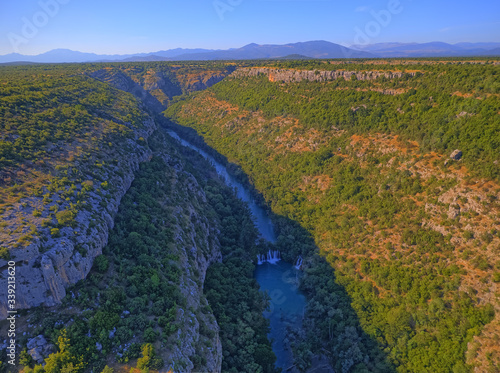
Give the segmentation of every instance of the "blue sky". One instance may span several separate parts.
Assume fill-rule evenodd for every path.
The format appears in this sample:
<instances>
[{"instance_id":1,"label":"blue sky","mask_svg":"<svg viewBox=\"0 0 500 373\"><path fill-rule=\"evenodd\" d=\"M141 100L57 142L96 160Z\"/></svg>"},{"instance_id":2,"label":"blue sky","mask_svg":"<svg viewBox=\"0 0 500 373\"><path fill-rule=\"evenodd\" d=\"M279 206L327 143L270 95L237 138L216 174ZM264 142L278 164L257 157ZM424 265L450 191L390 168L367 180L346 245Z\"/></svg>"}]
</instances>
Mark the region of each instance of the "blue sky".
<instances>
[{"instance_id":1,"label":"blue sky","mask_svg":"<svg viewBox=\"0 0 500 373\"><path fill-rule=\"evenodd\" d=\"M189 48L198 47L220 49L239 47L252 42L263 44L280 44L292 42L314 40L325 40L350 46L358 41L374 43L379 42L419 42L442 41L451 43L462 42L500 42L500 0L473 1L457 0L386 0L382 1L294 0L146 0L139 1L115 0L0 0L0 55L16 52L24 54L39 54L55 48L62 48L102 54L118 54L156 51L178 47Z\"/></svg>"}]
</instances>

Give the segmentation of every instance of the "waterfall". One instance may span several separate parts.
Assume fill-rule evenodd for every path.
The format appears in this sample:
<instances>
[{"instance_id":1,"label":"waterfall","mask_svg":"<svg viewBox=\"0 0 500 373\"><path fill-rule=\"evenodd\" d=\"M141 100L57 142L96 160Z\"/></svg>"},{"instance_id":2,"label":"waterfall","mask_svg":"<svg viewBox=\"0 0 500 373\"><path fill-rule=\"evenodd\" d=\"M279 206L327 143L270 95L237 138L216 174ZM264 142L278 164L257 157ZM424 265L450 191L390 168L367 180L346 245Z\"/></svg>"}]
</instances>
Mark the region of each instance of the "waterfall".
<instances>
[{"instance_id":1,"label":"waterfall","mask_svg":"<svg viewBox=\"0 0 500 373\"><path fill-rule=\"evenodd\" d=\"M302 265L303 260L301 256L299 254L299 258L298 256L295 266L296 269L300 269L300 268Z\"/></svg>"},{"instance_id":2,"label":"waterfall","mask_svg":"<svg viewBox=\"0 0 500 373\"><path fill-rule=\"evenodd\" d=\"M279 261L281 260L281 255L279 251L278 250L274 250L274 251L269 250L268 253L264 254L258 254L257 257L257 264L260 265L266 262L273 264L275 264Z\"/></svg>"},{"instance_id":3,"label":"waterfall","mask_svg":"<svg viewBox=\"0 0 500 373\"><path fill-rule=\"evenodd\" d=\"M257 254L257 265L261 265L266 262L273 264L275 264L279 261L281 260L281 254L278 250L274 250L274 251L269 250L267 253L263 254ZM299 270L301 267L303 262L303 258L300 254L296 261L294 267Z\"/></svg>"}]
</instances>

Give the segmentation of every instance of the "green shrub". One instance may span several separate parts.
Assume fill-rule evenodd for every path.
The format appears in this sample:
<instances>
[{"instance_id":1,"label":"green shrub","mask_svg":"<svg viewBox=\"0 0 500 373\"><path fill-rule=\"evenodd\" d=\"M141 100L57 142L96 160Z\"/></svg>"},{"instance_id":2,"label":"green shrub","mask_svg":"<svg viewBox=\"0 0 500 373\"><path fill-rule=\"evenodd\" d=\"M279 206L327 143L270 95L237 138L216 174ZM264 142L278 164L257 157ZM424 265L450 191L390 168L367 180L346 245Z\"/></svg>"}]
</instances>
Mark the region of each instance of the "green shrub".
<instances>
[{"instance_id":1,"label":"green shrub","mask_svg":"<svg viewBox=\"0 0 500 373\"><path fill-rule=\"evenodd\" d=\"M69 209L65 209L67 210L60 211L56 213L56 218L60 227L69 226L73 227L76 225L75 216L75 212Z\"/></svg>"},{"instance_id":2,"label":"green shrub","mask_svg":"<svg viewBox=\"0 0 500 373\"><path fill-rule=\"evenodd\" d=\"M486 257L480 255L475 258L472 262L476 268L477 268L484 271L488 269L489 269L490 265Z\"/></svg>"},{"instance_id":3,"label":"green shrub","mask_svg":"<svg viewBox=\"0 0 500 373\"><path fill-rule=\"evenodd\" d=\"M34 361L32 357L28 354L26 349L23 349L20 354L19 357L19 364L20 364L26 367L31 367L34 365Z\"/></svg>"},{"instance_id":4,"label":"green shrub","mask_svg":"<svg viewBox=\"0 0 500 373\"><path fill-rule=\"evenodd\" d=\"M108 258L104 255L100 255L94 259L94 266L98 272L99 272L103 273L107 271L109 267L109 262Z\"/></svg>"},{"instance_id":5,"label":"green shrub","mask_svg":"<svg viewBox=\"0 0 500 373\"><path fill-rule=\"evenodd\" d=\"M142 345L142 357L138 359L137 364L137 368L142 370L153 369L160 369L163 367L164 363L162 359L156 356L156 353L153 345L149 343Z\"/></svg>"},{"instance_id":6,"label":"green shrub","mask_svg":"<svg viewBox=\"0 0 500 373\"><path fill-rule=\"evenodd\" d=\"M8 260L10 259L10 255L9 250L5 247L0 247L0 259Z\"/></svg>"},{"instance_id":7,"label":"green shrub","mask_svg":"<svg viewBox=\"0 0 500 373\"><path fill-rule=\"evenodd\" d=\"M158 336L158 333L154 331L154 329L150 327L146 329L143 335L144 342L145 341L149 343L153 343L157 340Z\"/></svg>"},{"instance_id":8,"label":"green shrub","mask_svg":"<svg viewBox=\"0 0 500 373\"><path fill-rule=\"evenodd\" d=\"M500 272L495 272L492 277L493 282L498 283L500 282Z\"/></svg>"},{"instance_id":9,"label":"green shrub","mask_svg":"<svg viewBox=\"0 0 500 373\"><path fill-rule=\"evenodd\" d=\"M474 233L471 231L465 231L463 235L463 238L467 240L469 240L473 238L474 238Z\"/></svg>"},{"instance_id":10,"label":"green shrub","mask_svg":"<svg viewBox=\"0 0 500 373\"><path fill-rule=\"evenodd\" d=\"M486 232L482 234L481 233L480 239L481 237L481 240L488 244L492 242L493 238L493 235L491 233L487 232Z\"/></svg>"},{"instance_id":11,"label":"green shrub","mask_svg":"<svg viewBox=\"0 0 500 373\"><path fill-rule=\"evenodd\" d=\"M94 189L93 182L94 181L88 180L83 182L82 183L82 190L86 192L92 191Z\"/></svg>"}]
</instances>

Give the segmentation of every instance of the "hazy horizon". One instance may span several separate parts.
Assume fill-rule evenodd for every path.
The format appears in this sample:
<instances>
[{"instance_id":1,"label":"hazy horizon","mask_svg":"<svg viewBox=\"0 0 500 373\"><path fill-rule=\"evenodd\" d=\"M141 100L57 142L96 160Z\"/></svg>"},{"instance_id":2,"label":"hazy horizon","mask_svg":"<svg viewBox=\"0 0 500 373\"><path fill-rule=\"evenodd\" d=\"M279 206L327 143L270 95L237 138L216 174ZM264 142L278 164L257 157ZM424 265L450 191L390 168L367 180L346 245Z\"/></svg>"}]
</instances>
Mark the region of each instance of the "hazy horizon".
<instances>
[{"instance_id":1,"label":"hazy horizon","mask_svg":"<svg viewBox=\"0 0 500 373\"><path fill-rule=\"evenodd\" d=\"M154 50L144 52L120 53L102 53L88 52L74 49L66 48L56 48L50 49L40 53L34 54L28 54L20 53L21 55L34 57L46 53L53 51L62 50L66 50L76 52L87 53L99 55L103 55L126 56L130 55L151 54L157 52L168 50L182 49L187 50L200 49L204 49L212 51L222 51L232 49L237 49L242 48L252 43L247 44L235 46L228 48L219 48L215 49L200 47L187 48L181 47L177 47ZM395 41L389 42L380 42L380 44L385 44L383 43L392 44L390 43L399 44L414 44L437 43L441 43L441 40L434 40L434 41L422 43L414 42L410 42L404 43ZM352 48L352 45L348 45L337 43L333 41L325 40L309 40L303 42L320 41L324 41L332 43L341 45L348 48ZM288 43L279 44L263 43L254 43L261 46L268 45L285 45L299 43L301 42L290 42ZM478 43L495 43L500 44L500 41L496 41L486 42L479 41L477 42L470 42L471 44ZM458 42L456 43L447 43L453 45L467 42ZM15 52L4 54L0 54L0 56L5 56ZM283 1L281 0L274 0L277 1ZM374 44L379 44L377 43L371 43Z\"/></svg>"}]
</instances>

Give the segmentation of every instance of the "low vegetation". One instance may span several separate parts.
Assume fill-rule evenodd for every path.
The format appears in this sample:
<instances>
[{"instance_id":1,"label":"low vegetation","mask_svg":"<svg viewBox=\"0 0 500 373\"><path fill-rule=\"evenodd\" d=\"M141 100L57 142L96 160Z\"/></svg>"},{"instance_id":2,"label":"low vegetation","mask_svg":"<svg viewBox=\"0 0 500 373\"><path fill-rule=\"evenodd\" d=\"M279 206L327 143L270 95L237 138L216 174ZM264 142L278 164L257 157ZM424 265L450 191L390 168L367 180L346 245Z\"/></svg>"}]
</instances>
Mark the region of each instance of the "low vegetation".
<instances>
[{"instance_id":1,"label":"low vegetation","mask_svg":"<svg viewBox=\"0 0 500 373\"><path fill-rule=\"evenodd\" d=\"M25 312L20 330L29 332L19 340L24 349L29 339L42 334L55 347L42 366L25 350L19 354L25 372L111 372L124 367L137 373L171 368L205 370L220 342L223 372L275 372L275 357L267 336L269 326L262 314L268 303L253 277L255 254L273 246L259 241L247 208L225 187L205 161L188 150L179 148L158 131L149 136L154 127L147 109L133 95L122 91L120 74L142 88L166 110L164 115L180 125L193 128L217 151L240 166L230 168L261 195L273 212L278 239L274 247L290 262L299 255L304 256L302 288L308 299L302 330L289 333L296 369L309 370L319 357L326 357L336 372L448 372L493 371L499 366L500 306L497 285L500 281L500 185L499 150L500 117L498 59L406 59L339 61L262 61L169 63L165 62L62 65L0 66L0 260L7 260L35 242L40 242L40 254L51 249L55 243L80 236L81 213L89 214L88 235L102 219L96 212L113 207L113 198L127 173L122 163L138 153L144 159L118 209L106 248L95 259L89 277L69 288L63 303L51 310L40 307ZM325 71L354 72L369 79L353 77L315 81ZM305 70L312 78L299 81L276 79L278 69L282 77ZM263 67L277 70L253 76L250 70ZM84 245L75 245L75 255L89 255ZM239 73L214 84L237 68ZM456 148L463 154L449 158Z\"/></svg>"},{"instance_id":2,"label":"low vegetation","mask_svg":"<svg viewBox=\"0 0 500 373\"><path fill-rule=\"evenodd\" d=\"M301 61L276 63L278 68L361 71L371 70L416 72L391 79L381 77L369 80L347 80L340 78L326 82L307 81L283 83L265 75L230 78L205 91L189 95L169 108L165 114L177 123L194 128L214 148L242 167L276 213L296 221L312 234L324 257L335 270L336 282L346 290L363 331L384 351L389 361L398 372L425 371L434 372L469 371L475 364L490 369L500 361L497 351L488 341L500 332L495 325L500 307L495 298L494 275L500 265L497 259L500 243L498 224L499 204L498 146L500 125L496 62L419 61L390 61L383 66L368 61L350 64ZM335 315L317 312L317 322L338 324ZM325 335L323 342L333 361L339 352L327 342L333 337ZM310 310L328 303L327 295L330 291L320 292L322 301L309 303ZM460 149L464 155L459 161L448 159L453 149ZM303 283L311 297L315 294L306 277ZM470 350L472 345L483 345L484 350ZM359 365L356 371L368 369Z\"/></svg>"}]
</instances>

